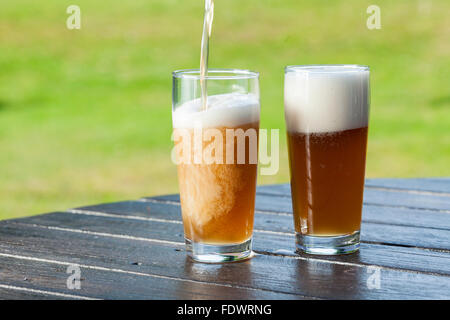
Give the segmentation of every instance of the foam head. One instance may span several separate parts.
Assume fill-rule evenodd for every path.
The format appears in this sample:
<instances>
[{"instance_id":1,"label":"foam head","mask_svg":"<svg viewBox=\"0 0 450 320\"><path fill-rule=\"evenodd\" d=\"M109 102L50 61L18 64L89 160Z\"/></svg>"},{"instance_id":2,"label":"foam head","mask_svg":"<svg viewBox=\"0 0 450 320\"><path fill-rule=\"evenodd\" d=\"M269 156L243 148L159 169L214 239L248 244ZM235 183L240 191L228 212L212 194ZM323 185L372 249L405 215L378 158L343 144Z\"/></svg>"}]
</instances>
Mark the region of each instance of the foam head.
<instances>
[{"instance_id":1,"label":"foam head","mask_svg":"<svg viewBox=\"0 0 450 320\"><path fill-rule=\"evenodd\" d=\"M366 127L368 123L369 103L369 68L351 65L347 66L328 66L306 66L290 67L286 68L284 96L285 114L288 132L308 133L333 132Z\"/></svg>"},{"instance_id":2,"label":"foam head","mask_svg":"<svg viewBox=\"0 0 450 320\"><path fill-rule=\"evenodd\" d=\"M176 108L173 112L172 117L174 128L190 128L199 127L203 128L224 127L235 127L243 124L259 122L259 100L257 96L253 94L231 93L229 94L212 95L207 98L208 106L207 110L202 110L202 102L200 98L189 101Z\"/></svg>"}]
</instances>

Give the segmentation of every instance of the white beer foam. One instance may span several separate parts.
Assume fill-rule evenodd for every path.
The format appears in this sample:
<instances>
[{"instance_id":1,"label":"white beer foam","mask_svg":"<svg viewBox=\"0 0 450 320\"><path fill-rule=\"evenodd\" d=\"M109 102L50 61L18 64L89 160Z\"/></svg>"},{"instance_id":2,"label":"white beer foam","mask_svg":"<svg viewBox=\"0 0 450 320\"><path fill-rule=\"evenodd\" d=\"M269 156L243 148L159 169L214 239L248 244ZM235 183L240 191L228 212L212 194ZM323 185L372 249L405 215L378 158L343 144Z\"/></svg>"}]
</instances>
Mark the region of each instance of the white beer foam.
<instances>
[{"instance_id":1,"label":"white beer foam","mask_svg":"<svg viewBox=\"0 0 450 320\"><path fill-rule=\"evenodd\" d=\"M285 76L285 89L284 93L285 115L288 131L292 132L307 133L334 132L364 127L368 126L369 102L369 71L342 66L343 67L321 67L295 71L288 71Z\"/></svg>"},{"instance_id":2,"label":"white beer foam","mask_svg":"<svg viewBox=\"0 0 450 320\"><path fill-rule=\"evenodd\" d=\"M259 100L257 96L253 94L232 93L228 94L224 94L208 96L208 107L206 111L202 110L202 103L201 99L196 99L186 102L172 112L173 128L190 128L199 127L203 128L218 127L233 127L248 123L258 122L260 117L259 110Z\"/></svg>"}]
</instances>

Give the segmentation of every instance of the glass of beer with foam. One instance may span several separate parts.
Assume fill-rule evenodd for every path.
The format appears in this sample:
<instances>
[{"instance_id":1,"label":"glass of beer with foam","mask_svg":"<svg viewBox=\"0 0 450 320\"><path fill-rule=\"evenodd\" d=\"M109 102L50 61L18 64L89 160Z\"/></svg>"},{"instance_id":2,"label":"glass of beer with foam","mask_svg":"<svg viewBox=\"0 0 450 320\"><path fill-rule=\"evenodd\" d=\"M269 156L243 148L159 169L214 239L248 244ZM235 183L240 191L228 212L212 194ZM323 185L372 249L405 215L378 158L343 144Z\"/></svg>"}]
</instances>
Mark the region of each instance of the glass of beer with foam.
<instances>
[{"instance_id":1,"label":"glass of beer with foam","mask_svg":"<svg viewBox=\"0 0 450 320\"><path fill-rule=\"evenodd\" d=\"M251 257L251 249L253 226L257 172L260 109L259 94L259 74L248 70L222 69L209 69L205 78L201 75L198 69L174 71L173 76L173 104L172 113L174 149L172 156L177 165L181 208L187 254L196 261L213 263L238 261ZM201 96L206 91L208 96Z\"/></svg>"},{"instance_id":2,"label":"glass of beer with foam","mask_svg":"<svg viewBox=\"0 0 450 320\"><path fill-rule=\"evenodd\" d=\"M369 67L354 65L310 65L308 66L288 66L285 70L284 100L291 180L291 191L297 251L313 254L344 254L358 251L360 243L360 229L362 212L370 95L369 78Z\"/></svg>"}]
</instances>

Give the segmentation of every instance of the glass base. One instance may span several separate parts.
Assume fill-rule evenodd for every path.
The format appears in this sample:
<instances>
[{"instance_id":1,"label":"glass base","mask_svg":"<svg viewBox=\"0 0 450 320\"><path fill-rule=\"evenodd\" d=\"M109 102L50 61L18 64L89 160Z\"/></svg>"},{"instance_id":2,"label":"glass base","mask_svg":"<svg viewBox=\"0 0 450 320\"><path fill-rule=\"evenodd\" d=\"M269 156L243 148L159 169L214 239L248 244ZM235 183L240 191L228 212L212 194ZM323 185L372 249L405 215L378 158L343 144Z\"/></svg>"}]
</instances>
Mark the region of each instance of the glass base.
<instances>
[{"instance_id":1,"label":"glass base","mask_svg":"<svg viewBox=\"0 0 450 320\"><path fill-rule=\"evenodd\" d=\"M198 262L209 263L218 263L231 262L242 261L250 258L253 256L252 247L252 238L244 242L239 244L225 245L212 245L195 242L185 238L186 250L189 257Z\"/></svg>"},{"instance_id":2,"label":"glass base","mask_svg":"<svg viewBox=\"0 0 450 320\"><path fill-rule=\"evenodd\" d=\"M349 254L358 251L360 246L360 233L361 232L357 231L351 234L339 236L317 236L303 235L296 232L296 244L297 252L302 252L310 254L321 255L332 255Z\"/></svg>"}]
</instances>

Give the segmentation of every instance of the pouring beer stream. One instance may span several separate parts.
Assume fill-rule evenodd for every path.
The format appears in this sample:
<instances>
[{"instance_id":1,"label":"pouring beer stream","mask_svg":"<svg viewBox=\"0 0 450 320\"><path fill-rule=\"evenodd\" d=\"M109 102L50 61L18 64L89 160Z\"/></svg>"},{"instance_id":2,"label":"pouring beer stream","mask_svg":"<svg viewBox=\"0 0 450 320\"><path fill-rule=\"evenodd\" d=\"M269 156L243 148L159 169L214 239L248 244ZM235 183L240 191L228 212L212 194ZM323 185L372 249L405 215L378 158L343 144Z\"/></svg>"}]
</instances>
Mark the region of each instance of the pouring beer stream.
<instances>
[{"instance_id":1,"label":"pouring beer stream","mask_svg":"<svg viewBox=\"0 0 450 320\"><path fill-rule=\"evenodd\" d=\"M202 109L205 112L207 108L207 82L206 78L208 71L209 46L209 42L211 35L213 18L214 16L214 0L205 0L205 9L203 29L201 45L200 70L200 85L201 89Z\"/></svg>"}]
</instances>

